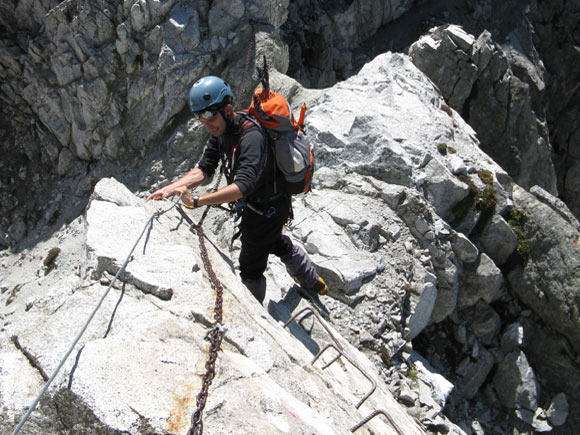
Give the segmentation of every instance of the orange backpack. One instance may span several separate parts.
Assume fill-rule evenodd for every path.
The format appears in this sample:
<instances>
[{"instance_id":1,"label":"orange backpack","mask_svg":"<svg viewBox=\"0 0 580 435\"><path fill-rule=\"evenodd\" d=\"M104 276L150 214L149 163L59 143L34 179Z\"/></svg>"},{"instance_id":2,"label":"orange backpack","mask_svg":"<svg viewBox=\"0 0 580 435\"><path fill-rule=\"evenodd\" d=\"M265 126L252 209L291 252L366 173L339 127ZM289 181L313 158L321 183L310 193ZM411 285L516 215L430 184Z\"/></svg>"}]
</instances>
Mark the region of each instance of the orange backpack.
<instances>
[{"instance_id":1,"label":"orange backpack","mask_svg":"<svg viewBox=\"0 0 580 435\"><path fill-rule=\"evenodd\" d=\"M249 108L245 111L264 131L273 149L277 165L285 178L288 193L295 194L310 191L314 167L313 155L310 144L303 130L304 118L306 106L302 106L298 123L294 118L291 108L285 97L280 94L269 90L269 86L266 59L264 55L264 69L257 68L261 76L263 88L256 90Z\"/></svg>"}]
</instances>

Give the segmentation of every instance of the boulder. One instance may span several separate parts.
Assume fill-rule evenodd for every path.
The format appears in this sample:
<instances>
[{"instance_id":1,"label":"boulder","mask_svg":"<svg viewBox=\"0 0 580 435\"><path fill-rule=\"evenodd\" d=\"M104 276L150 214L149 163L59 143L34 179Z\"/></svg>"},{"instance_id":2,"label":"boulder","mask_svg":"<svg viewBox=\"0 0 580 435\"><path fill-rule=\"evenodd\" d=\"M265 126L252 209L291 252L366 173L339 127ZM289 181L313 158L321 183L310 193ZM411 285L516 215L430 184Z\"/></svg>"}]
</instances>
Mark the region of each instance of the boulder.
<instances>
[{"instance_id":1,"label":"boulder","mask_svg":"<svg viewBox=\"0 0 580 435\"><path fill-rule=\"evenodd\" d=\"M524 343L524 330L523 326L519 323L512 323L506 327L502 335L501 340L501 349L504 354L510 353L522 347Z\"/></svg>"},{"instance_id":2,"label":"boulder","mask_svg":"<svg viewBox=\"0 0 580 435\"><path fill-rule=\"evenodd\" d=\"M501 328L501 319L498 313L494 310L489 305L482 301L479 301L474 308L473 316L471 320L471 326L473 333L482 344L489 346L493 344Z\"/></svg>"},{"instance_id":3,"label":"boulder","mask_svg":"<svg viewBox=\"0 0 580 435\"><path fill-rule=\"evenodd\" d=\"M580 226L561 202L553 204L543 199L546 193L538 197L516 186L514 190L514 205L524 211L526 219L521 229L522 235L529 249L529 259L512 270L507 276L511 286L518 296L548 324L567 337L576 351L580 351L580 294L578 290L580 286L577 270L580 262L580 251L575 244L575 235L580 233Z\"/></svg>"},{"instance_id":4,"label":"boulder","mask_svg":"<svg viewBox=\"0 0 580 435\"><path fill-rule=\"evenodd\" d=\"M94 310L95 315L72 356L68 358L43 400L43 405L34 411L26 427L30 433L60 433L64 430L181 433L188 429L208 356L208 346L204 338L213 323L215 289L204 268L197 240L186 225L180 225L180 217L171 203L145 203L113 179L105 179L98 183L84 219L77 220L69 231L61 235L62 254L57 257L57 272L40 275L38 279L24 284L9 304L2 303L2 319L19 319L5 324L0 352L0 385L14 385L1 391L18 391L13 395L1 394L3 430L22 415L42 384L40 370L46 373L54 372L73 337ZM340 433L363 418L354 405L366 391L360 391L361 372L351 365L333 364L324 370L311 366L313 355L309 348L316 338L310 338L296 321L290 328L283 328L282 318L273 318L241 284L227 256L211 243L207 243L209 260L223 287L223 323L227 329L217 357L215 377L210 389L204 414L204 428L210 432L285 433L297 431L316 433ZM414 434L423 432L395 402L370 361L347 342L330 326L336 345L376 382L377 389L364 405L387 410L393 423L376 420L368 428L384 433L392 423ZM81 249L84 253L82 260L82 278L74 268ZM283 300L287 316L298 307ZM17 337L20 347L9 344L9 336ZM33 369L27 355L37 358ZM314 345L319 349L325 344L320 342Z\"/></svg>"},{"instance_id":5,"label":"boulder","mask_svg":"<svg viewBox=\"0 0 580 435\"><path fill-rule=\"evenodd\" d=\"M480 300L491 303L500 297L504 283L504 279L500 270L486 254L481 254L478 261L472 264L466 264L459 277L460 284L457 302L457 306L461 309L475 305Z\"/></svg>"},{"instance_id":6,"label":"boulder","mask_svg":"<svg viewBox=\"0 0 580 435\"><path fill-rule=\"evenodd\" d=\"M538 405L538 398L540 393L538 384L533 370L530 366L526 357L522 351L515 351L506 355L503 361L499 363L495 374L491 382L502 405L511 409L518 409L530 412L532 416Z\"/></svg>"},{"instance_id":7,"label":"boulder","mask_svg":"<svg viewBox=\"0 0 580 435\"><path fill-rule=\"evenodd\" d=\"M501 215L495 213L488 221L482 231L477 237L477 240L481 246L482 251L486 253L494 262L498 266L503 265L516 248L518 243L517 237L513 230Z\"/></svg>"},{"instance_id":8,"label":"boulder","mask_svg":"<svg viewBox=\"0 0 580 435\"><path fill-rule=\"evenodd\" d=\"M569 407L567 399L565 393L560 393L553 397L546 412L547 417L550 423L554 426L562 426L565 422L568 416L569 411Z\"/></svg>"},{"instance_id":9,"label":"boulder","mask_svg":"<svg viewBox=\"0 0 580 435\"><path fill-rule=\"evenodd\" d=\"M486 380L494 365L494 359L492 354L484 348L481 348L477 358L472 358L468 357L462 360L458 366L456 373L459 378L457 383L463 396L469 399L473 398Z\"/></svg>"},{"instance_id":10,"label":"boulder","mask_svg":"<svg viewBox=\"0 0 580 435\"><path fill-rule=\"evenodd\" d=\"M472 88L478 77L478 66L470 59L471 48L475 42L475 38L464 31L460 26L451 25L446 27L438 27L412 44L409 50L409 54L418 68L425 72L438 86L449 105L460 112L472 91ZM453 69L449 68L450 65L456 65Z\"/></svg>"}]
</instances>

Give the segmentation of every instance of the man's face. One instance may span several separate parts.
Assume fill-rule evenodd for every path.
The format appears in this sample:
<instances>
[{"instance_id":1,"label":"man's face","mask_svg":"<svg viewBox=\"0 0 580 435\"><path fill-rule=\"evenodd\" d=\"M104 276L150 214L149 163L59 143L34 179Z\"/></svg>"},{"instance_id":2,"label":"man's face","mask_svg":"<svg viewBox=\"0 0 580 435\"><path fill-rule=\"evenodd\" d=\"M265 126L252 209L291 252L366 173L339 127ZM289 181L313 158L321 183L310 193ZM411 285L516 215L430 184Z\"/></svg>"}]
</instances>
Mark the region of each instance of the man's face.
<instances>
[{"instance_id":1,"label":"man's face","mask_svg":"<svg viewBox=\"0 0 580 435\"><path fill-rule=\"evenodd\" d=\"M219 137L225 132L226 128L226 123L224 118L221 112L217 112L216 114L208 118L199 118L200 121L204 126L208 132L214 136Z\"/></svg>"}]
</instances>

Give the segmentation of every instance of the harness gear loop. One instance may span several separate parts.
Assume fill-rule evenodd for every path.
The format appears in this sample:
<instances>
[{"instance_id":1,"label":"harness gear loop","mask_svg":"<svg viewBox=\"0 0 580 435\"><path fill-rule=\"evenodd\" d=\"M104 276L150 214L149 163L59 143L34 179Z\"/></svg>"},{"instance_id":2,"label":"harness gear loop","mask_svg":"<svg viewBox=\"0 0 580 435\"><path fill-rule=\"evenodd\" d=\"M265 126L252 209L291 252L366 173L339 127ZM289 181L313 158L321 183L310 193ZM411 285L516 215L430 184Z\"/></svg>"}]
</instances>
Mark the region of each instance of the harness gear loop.
<instances>
[{"instance_id":1,"label":"harness gear loop","mask_svg":"<svg viewBox=\"0 0 580 435\"><path fill-rule=\"evenodd\" d=\"M250 203L246 203L243 205L255 213L265 217L269 219L270 218L276 213L277 209L273 206L269 206L267 210L265 211L260 210L251 204Z\"/></svg>"},{"instance_id":2,"label":"harness gear loop","mask_svg":"<svg viewBox=\"0 0 580 435\"><path fill-rule=\"evenodd\" d=\"M271 218L276 212L276 208L274 206L270 206L266 214L265 215L266 218Z\"/></svg>"}]
</instances>

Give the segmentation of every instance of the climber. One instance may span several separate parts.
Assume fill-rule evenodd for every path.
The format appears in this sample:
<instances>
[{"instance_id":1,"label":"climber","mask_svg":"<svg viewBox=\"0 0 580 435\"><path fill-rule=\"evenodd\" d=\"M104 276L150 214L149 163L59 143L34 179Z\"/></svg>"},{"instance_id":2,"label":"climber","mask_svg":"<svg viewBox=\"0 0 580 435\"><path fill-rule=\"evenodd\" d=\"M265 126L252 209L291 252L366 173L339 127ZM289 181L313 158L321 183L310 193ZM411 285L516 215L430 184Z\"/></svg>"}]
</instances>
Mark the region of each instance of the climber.
<instances>
[{"instance_id":1,"label":"climber","mask_svg":"<svg viewBox=\"0 0 580 435\"><path fill-rule=\"evenodd\" d=\"M207 76L195 82L189 93L190 110L211 134L199 164L178 180L150 194L146 200L158 200L175 195L181 195L183 204L189 208L235 202L237 210L241 209L241 251L239 256L240 274L243 283L260 303L264 301L266 290L266 280L263 274L266 268L269 254L277 255L285 265L288 272L300 286L316 295L325 294L328 289L324 281L318 274L307 253L281 232L291 213L291 196L283 188L285 181L276 165L272 150L258 126L233 110L233 95L230 85L219 77ZM213 175L220 161L228 184L219 190L199 196L191 196L188 190L196 187ZM278 193L274 194L276 184Z\"/></svg>"}]
</instances>

